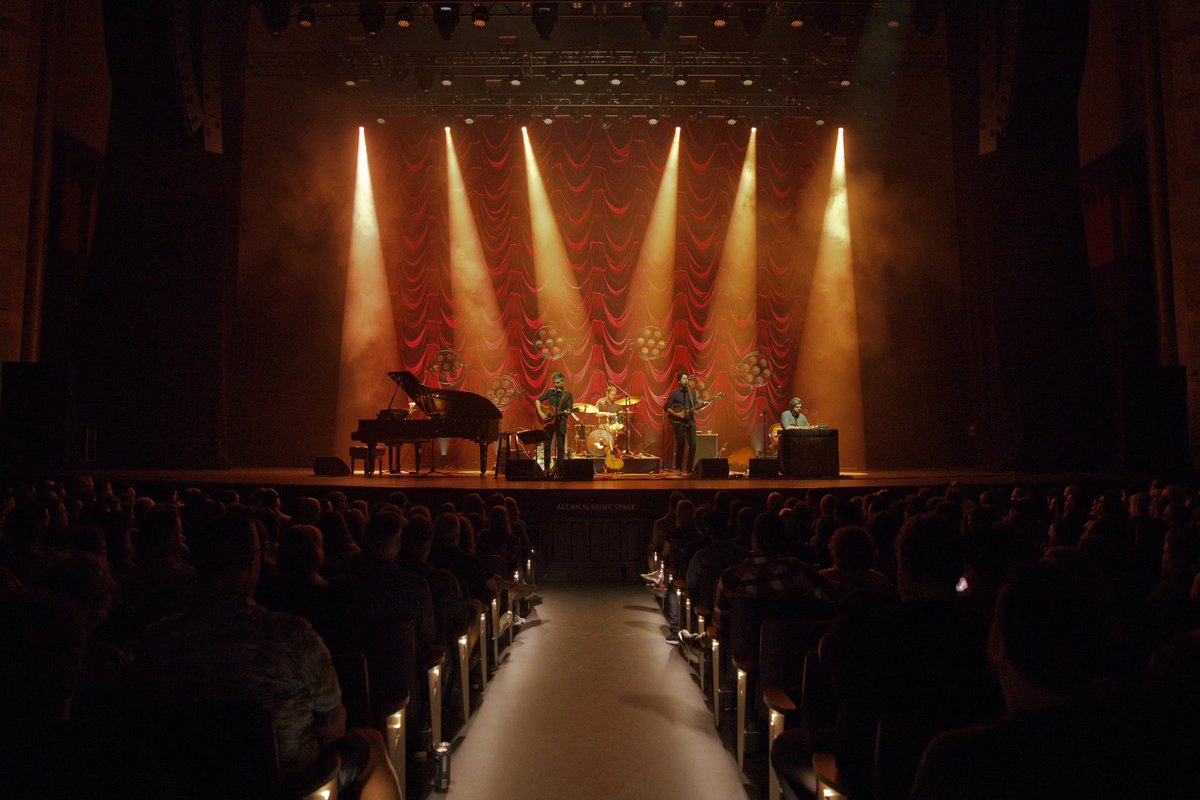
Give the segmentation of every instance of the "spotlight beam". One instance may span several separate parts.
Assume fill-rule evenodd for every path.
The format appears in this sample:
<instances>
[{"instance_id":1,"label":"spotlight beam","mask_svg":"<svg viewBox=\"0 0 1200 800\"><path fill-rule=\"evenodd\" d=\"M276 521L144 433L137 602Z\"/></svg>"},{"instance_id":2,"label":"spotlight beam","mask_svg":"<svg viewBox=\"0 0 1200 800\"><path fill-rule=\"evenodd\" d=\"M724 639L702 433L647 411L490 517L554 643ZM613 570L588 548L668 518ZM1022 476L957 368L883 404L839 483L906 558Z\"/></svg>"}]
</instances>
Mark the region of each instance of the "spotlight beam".
<instances>
[{"instance_id":1,"label":"spotlight beam","mask_svg":"<svg viewBox=\"0 0 1200 800\"><path fill-rule=\"evenodd\" d=\"M793 393L805 398L823 414L812 422L825 422L838 428L842 468L863 469L866 464L860 354L845 165L844 131L839 129L828 198L797 358Z\"/></svg>"},{"instance_id":2,"label":"spotlight beam","mask_svg":"<svg viewBox=\"0 0 1200 800\"><path fill-rule=\"evenodd\" d=\"M360 126L351 235L344 302L336 421L333 444L334 452L340 452L348 443L357 420L371 417L378 410L379 399L393 390L385 374L400 363L394 318L384 261L364 130Z\"/></svg>"}]
</instances>

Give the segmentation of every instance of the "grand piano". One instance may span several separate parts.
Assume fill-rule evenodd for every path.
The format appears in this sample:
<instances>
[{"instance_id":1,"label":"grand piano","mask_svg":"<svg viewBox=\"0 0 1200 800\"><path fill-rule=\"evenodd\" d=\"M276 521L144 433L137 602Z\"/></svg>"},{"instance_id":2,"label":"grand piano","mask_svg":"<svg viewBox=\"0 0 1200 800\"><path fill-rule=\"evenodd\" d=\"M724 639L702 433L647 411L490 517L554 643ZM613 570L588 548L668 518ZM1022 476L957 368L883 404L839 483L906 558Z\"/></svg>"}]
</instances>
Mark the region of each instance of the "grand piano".
<instances>
[{"instance_id":1,"label":"grand piano","mask_svg":"<svg viewBox=\"0 0 1200 800\"><path fill-rule=\"evenodd\" d=\"M481 477L486 471L488 445L498 440L502 413L493 403L483 396L468 392L429 387L421 384L410 371L388 372L388 375L425 416L417 419L408 419L407 412L391 412L390 405L374 419L359 419L358 428L350 434L353 441L367 445L366 474L374 471L376 446L387 445L390 455L400 444L413 444L415 449L415 471L420 474L420 455L423 444L439 438L455 438L471 440L479 444ZM389 470L398 471L398 459L389 458ZM431 446L431 464L435 452Z\"/></svg>"}]
</instances>

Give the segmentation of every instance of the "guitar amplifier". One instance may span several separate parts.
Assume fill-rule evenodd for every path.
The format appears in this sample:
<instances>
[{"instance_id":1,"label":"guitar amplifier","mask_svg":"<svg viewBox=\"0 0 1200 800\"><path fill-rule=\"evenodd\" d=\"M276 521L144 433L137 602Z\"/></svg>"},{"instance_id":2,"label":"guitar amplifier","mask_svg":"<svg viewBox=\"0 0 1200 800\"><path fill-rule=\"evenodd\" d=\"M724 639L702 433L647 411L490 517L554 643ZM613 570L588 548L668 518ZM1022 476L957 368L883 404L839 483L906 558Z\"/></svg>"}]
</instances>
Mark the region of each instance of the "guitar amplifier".
<instances>
[{"instance_id":1,"label":"guitar amplifier","mask_svg":"<svg viewBox=\"0 0 1200 800\"><path fill-rule=\"evenodd\" d=\"M714 433L697 433L697 444L695 457L697 461L701 459L712 458L716 458L718 451L718 434Z\"/></svg>"}]
</instances>

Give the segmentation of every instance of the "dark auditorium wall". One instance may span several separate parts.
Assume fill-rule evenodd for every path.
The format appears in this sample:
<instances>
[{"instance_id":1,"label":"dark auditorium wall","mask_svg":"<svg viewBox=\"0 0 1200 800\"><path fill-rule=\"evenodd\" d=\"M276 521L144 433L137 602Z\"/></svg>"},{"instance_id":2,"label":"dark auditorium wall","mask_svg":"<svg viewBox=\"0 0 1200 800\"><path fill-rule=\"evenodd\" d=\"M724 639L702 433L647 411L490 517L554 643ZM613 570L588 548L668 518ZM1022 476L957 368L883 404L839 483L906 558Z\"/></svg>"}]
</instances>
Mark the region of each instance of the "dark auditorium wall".
<instances>
[{"instance_id":1,"label":"dark auditorium wall","mask_svg":"<svg viewBox=\"0 0 1200 800\"><path fill-rule=\"evenodd\" d=\"M969 311L968 332L976 430L983 462L994 466L1030 469L1097 467L1114 462L1112 422L1115 409L1112 376L1101 352L1084 236L1079 183L1077 99L1084 62L1088 16L1086 0L1052 4L1020 3L1012 28L1005 28L1000 4L981 0L946 6L954 127L954 151L964 287ZM1004 30L993 59L1003 87L1011 84L1007 110L988 128L999 133L993 150L981 145L981 113L995 106L980 102L986 79L981 73L980 49L998 41L990 33ZM1007 74L1003 59L1012 54Z\"/></svg>"},{"instance_id":2,"label":"dark auditorium wall","mask_svg":"<svg viewBox=\"0 0 1200 800\"><path fill-rule=\"evenodd\" d=\"M187 6L188 17L175 18L173 5L149 0L116 0L104 3L106 44L113 91L106 161L92 257L95 265L86 284L76 354L81 416L96 432L96 457L102 463L138 466L220 467L229 464L227 434L228 368L235 280L244 40L250 3L199 2ZM195 99L186 89L189 68L201 87L205 78L220 95L220 106L208 108L219 122L222 146L213 147L210 129L188 123L196 118ZM173 31L178 25L188 34L192 59L177 62Z\"/></svg>"}]
</instances>

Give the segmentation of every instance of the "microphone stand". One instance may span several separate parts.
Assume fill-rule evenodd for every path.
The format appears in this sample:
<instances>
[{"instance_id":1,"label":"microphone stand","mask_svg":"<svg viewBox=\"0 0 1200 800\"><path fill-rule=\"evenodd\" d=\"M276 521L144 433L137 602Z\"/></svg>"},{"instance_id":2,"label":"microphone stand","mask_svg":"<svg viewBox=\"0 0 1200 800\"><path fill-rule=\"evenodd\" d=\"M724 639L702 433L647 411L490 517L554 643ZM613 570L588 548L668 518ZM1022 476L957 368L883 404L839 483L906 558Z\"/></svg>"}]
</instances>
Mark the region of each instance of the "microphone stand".
<instances>
[{"instance_id":1,"label":"microphone stand","mask_svg":"<svg viewBox=\"0 0 1200 800\"><path fill-rule=\"evenodd\" d=\"M617 417L618 421L623 425L622 430L624 434L625 445L623 449L624 454L629 454L630 430L629 416L630 412L630 406L626 404L620 407L622 410L618 412ZM628 398L633 396L623 388L614 382L609 381L609 385L617 389L619 393Z\"/></svg>"}]
</instances>

